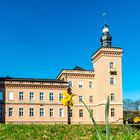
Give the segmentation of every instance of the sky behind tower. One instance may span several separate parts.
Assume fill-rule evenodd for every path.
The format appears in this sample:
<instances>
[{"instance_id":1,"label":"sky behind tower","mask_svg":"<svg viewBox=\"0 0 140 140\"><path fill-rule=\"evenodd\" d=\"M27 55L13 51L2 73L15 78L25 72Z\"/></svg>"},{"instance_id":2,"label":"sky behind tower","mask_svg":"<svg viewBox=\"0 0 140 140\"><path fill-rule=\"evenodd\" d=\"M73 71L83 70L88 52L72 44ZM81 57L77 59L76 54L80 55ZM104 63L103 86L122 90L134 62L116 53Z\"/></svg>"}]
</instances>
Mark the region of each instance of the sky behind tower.
<instances>
[{"instance_id":1,"label":"sky behind tower","mask_svg":"<svg viewBox=\"0 0 140 140\"><path fill-rule=\"evenodd\" d=\"M91 56L100 46L100 40L103 24L104 26L104 19L102 15L105 11L107 14L107 20L112 38L112 46L117 47L122 47L124 52L123 57L123 92L124 98L130 98L135 99L140 98L140 86L139 82L140 76L139 72L140 68L140 43L139 39L140 27L140 7L139 9L140 1L138 0L115 0L76 0L26 0L22 1L16 0L5 0L0 2L0 49L1 53L0 58L1 61L0 66L0 77L5 76L17 77L40 78L55 78L62 68L70 69L78 65L86 69L92 69Z\"/></svg>"}]
</instances>

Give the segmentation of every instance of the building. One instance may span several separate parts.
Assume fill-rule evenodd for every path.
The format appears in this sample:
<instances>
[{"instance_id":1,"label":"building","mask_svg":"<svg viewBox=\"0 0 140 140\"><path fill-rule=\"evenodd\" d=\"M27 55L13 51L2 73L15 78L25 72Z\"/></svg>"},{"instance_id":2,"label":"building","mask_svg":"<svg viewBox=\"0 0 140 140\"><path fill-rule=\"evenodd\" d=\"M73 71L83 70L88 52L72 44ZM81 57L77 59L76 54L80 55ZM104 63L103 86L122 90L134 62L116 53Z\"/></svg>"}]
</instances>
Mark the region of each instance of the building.
<instances>
[{"instance_id":1,"label":"building","mask_svg":"<svg viewBox=\"0 0 140 140\"><path fill-rule=\"evenodd\" d=\"M71 120L71 124L81 123L86 124L91 123L90 117L86 109L81 102L82 99L93 111L94 119L99 123L105 123L105 104L107 100L107 96L111 97L110 98L110 104L109 121L112 122L122 123L122 120L118 120L123 118L122 88L122 48L114 47L111 46L111 42L112 38L109 32L109 28L106 23L103 28L101 39L101 46L92 56L93 70L86 70L81 68L77 66L73 69L64 69L60 72L55 80L31 78L16 78L4 77L0 78L0 121L4 123L62 123L67 124L68 120L68 114ZM67 111L67 107L63 106L60 101L63 97L62 93L68 89L70 87L73 93L78 94L74 98L75 103L69 112Z\"/></svg>"}]
</instances>

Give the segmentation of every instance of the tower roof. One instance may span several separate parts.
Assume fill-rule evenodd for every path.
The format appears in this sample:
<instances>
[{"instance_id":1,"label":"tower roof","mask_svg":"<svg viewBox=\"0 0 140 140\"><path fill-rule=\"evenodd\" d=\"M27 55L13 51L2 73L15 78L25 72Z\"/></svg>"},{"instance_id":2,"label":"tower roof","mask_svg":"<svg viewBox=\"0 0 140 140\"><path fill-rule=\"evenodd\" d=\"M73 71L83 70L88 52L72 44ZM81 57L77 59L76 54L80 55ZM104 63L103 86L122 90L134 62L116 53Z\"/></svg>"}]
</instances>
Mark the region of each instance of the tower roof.
<instances>
[{"instance_id":1,"label":"tower roof","mask_svg":"<svg viewBox=\"0 0 140 140\"><path fill-rule=\"evenodd\" d=\"M109 27L106 23L103 27L102 33L100 41L101 41L101 46L104 47L111 47L111 44L112 38L109 32Z\"/></svg>"}]
</instances>

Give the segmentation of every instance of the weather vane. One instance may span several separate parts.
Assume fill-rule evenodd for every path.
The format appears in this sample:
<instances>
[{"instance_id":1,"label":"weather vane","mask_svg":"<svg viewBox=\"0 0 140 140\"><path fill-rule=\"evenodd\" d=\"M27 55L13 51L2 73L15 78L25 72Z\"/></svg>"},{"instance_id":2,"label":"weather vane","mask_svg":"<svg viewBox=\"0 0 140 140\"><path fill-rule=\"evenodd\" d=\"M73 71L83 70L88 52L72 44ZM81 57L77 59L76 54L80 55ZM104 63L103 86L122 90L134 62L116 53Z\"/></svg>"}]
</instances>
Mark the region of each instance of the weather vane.
<instances>
[{"instance_id":1,"label":"weather vane","mask_svg":"<svg viewBox=\"0 0 140 140\"><path fill-rule=\"evenodd\" d=\"M107 24L107 13L103 13L102 16L104 16L104 23Z\"/></svg>"}]
</instances>

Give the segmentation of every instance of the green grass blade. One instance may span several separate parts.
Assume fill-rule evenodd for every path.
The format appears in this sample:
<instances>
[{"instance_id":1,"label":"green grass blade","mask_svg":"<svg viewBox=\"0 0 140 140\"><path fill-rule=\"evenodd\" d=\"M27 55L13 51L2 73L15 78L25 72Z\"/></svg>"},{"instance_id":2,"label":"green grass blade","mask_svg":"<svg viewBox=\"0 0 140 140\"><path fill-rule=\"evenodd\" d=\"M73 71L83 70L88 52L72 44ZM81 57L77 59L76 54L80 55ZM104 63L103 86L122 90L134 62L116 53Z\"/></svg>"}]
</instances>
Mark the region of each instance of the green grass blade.
<instances>
[{"instance_id":1,"label":"green grass blade","mask_svg":"<svg viewBox=\"0 0 140 140\"><path fill-rule=\"evenodd\" d=\"M107 102L105 108L105 114L106 128L106 140L110 140L110 130L108 117L109 115L109 108L110 100L109 102L109 97L108 95Z\"/></svg>"},{"instance_id":2,"label":"green grass blade","mask_svg":"<svg viewBox=\"0 0 140 140\"><path fill-rule=\"evenodd\" d=\"M99 131L98 127L95 120L93 116L93 113L87 106L84 102L83 100L82 102L88 111L90 115L90 117L94 125L97 135L99 140L102 140L101 135Z\"/></svg>"}]
</instances>

